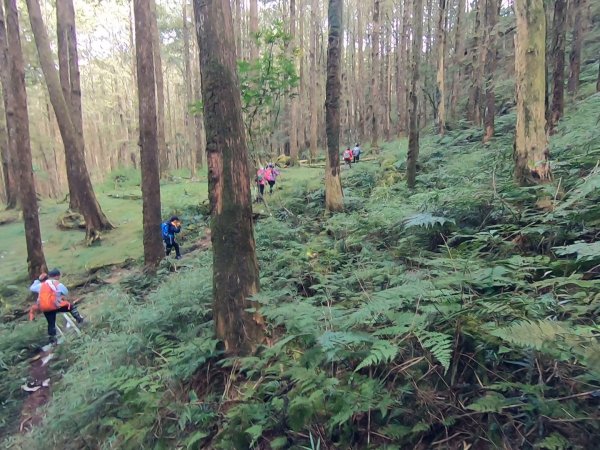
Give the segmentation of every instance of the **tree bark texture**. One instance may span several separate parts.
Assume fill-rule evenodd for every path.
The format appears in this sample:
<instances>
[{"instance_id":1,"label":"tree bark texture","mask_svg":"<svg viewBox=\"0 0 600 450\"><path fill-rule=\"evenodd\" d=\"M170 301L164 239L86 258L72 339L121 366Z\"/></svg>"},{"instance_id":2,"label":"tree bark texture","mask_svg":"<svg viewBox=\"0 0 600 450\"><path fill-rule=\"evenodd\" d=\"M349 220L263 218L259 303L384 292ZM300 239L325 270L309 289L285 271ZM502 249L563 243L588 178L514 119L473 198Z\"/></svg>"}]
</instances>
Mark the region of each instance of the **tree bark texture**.
<instances>
[{"instance_id":1,"label":"tree bark texture","mask_svg":"<svg viewBox=\"0 0 600 450\"><path fill-rule=\"evenodd\" d=\"M259 51L255 37L259 30L258 11L258 5L257 0L250 0L249 11L249 17L250 47L250 58L253 62L259 57Z\"/></svg>"},{"instance_id":2,"label":"tree bark texture","mask_svg":"<svg viewBox=\"0 0 600 450\"><path fill-rule=\"evenodd\" d=\"M165 88L162 65L162 59L160 47L161 42L157 19L156 0L150 0L149 4L151 17L150 28L152 43L154 71L155 75L156 92L157 134L160 162L160 173L163 177L169 169L169 159L168 150L166 142L165 117Z\"/></svg>"},{"instance_id":3,"label":"tree bark texture","mask_svg":"<svg viewBox=\"0 0 600 450\"><path fill-rule=\"evenodd\" d=\"M298 108L298 100L297 95L293 95L290 101L290 131L289 135L290 145L290 164L295 165L298 159L298 128L297 124ZM290 0L290 34L291 38L290 45L290 52L293 58L294 51L296 46L296 0ZM293 94L296 94L295 89Z\"/></svg>"},{"instance_id":4,"label":"tree bark texture","mask_svg":"<svg viewBox=\"0 0 600 450\"><path fill-rule=\"evenodd\" d=\"M476 125L481 125L481 108L482 86L482 55L484 51L481 36L482 31L481 18L482 5L485 0L475 0L475 20L471 60L471 81L472 83L469 96L468 107L468 118Z\"/></svg>"},{"instance_id":5,"label":"tree bark texture","mask_svg":"<svg viewBox=\"0 0 600 450\"><path fill-rule=\"evenodd\" d=\"M555 0L554 5L553 35L552 39L553 71L552 80L553 86L549 130L552 135L564 111L564 94L565 60L565 45L567 14L567 0Z\"/></svg>"},{"instance_id":6,"label":"tree bark texture","mask_svg":"<svg viewBox=\"0 0 600 450\"><path fill-rule=\"evenodd\" d=\"M517 26L517 32L515 42L515 59L517 115L514 152L515 166L515 178L520 185L531 185L549 181L552 177L550 168L545 127L545 31L546 23L543 0L516 0L515 7Z\"/></svg>"},{"instance_id":7,"label":"tree bark texture","mask_svg":"<svg viewBox=\"0 0 600 450\"><path fill-rule=\"evenodd\" d=\"M134 0L135 34L137 70L139 121L142 186L144 264L147 271L151 272L155 270L163 256L163 245L160 232L161 222L160 174L157 124L155 70L151 23L154 19L151 13L150 0Z\"/></svg>"},{"instance_id":8,"label":"tree bark texture","mask_svg":"<svg viewBox=\"0 0 600 450\"><path fill-rule=\"evenodd\" d=\"M42 243L38 214L38 207L33 174L26 89L25 84L25 68L21 44L16 0L5 0L6 20L6 28L8 40L8 54L10 69L10 86L12 94L11 98L15 105L11 105L15 115L15 125L17 149L19 156L18 160L19 190L23 214L27 253L28 272L31 279L36 278L39 274L47 269Z\"/></svg>"},{"instance_id":9,"label":"tree bark texture","mask_svg":"<svg viewBox=\"0 0 600 450\"><path fill-rule=\"evenodd\" d=\"M497 52L496 39L499 4L498 0L485 0L485 14L486 32L485 39L486 43L485 48L485 63L484 67L485 77L485 97L484 120L484 131L483 142L487 143L493 138L495 130L495 83L494 78L496 70Z\"/></svg>"},{"instance_id":10,"label":"tree bark texture","mask_svg":"<svg viewBox=\"0 0 600 450\"><path fill-rule=\"evenodd\" d=\"M466 0L458 0L457 13L455 25L455 42L453 62L453 70L452 87L450 97L449 114L452 119L456 119L456 110L460 91L461 73L465 54L464 29L464 24Z\"/></svg>"},{"instance_id":11,"label":"tree bark texture","mask_svg":"<svg viewBox=\"0 0 600 450\"><path fill-rule=\"evenodd\" d=\"M436 81L436 93L435 97L437 113L436 129L438 134L444 136L446 127L445 86L445 61L446 39L447 5L446 0L439 0L439 5L437 31L437 49L438 53Z\"/></svg>"},{"instance_id":12,"label":"tree bark texture","mask_svg":"<svg viewBox=\"0 0 600 450\"><path fill-rule=\"evenodd\" d=\"M75 18L74 9L72 0L57 0L56 4L57 26L58 57L59 63L59 77L64 97L70 110L71 116L75 130L79 134L79 138L83 143L83 125L81 99L80 75L79 71L76 39ZM70 195L70 209L77 211L81 211L80 199L78 195ZM74 185L75 181L73 178L68 178L69 188L69 192L76 192L78 187Z\"/></svg>"},{"instance_id":13,"label":"tree bark texture","mask_svg":"<svg viewBox=\"0 0 600 450\"><path fill-rule=\"evenodd\" d=\"M197 165L196 160L198 143L195 139L194 124L193 118L190 110L190 106L194 101L193 95L192 80L190 42L187 8L188 0L183 0L182 10L183 30L184 59L185 93L185 99L186 105L184 113L184 122L186 141L186 154L188 154L190 159L190 169L192 178L196 178Z\"/></svg>"},{"instance_id":14,"label":"tree bark texture","mask_svg":"<svg viewBox=\"0 0 600 450\"><path fill-rule=\"evenodd\" d=\"M574 11L573 27L572 32L572 44L569 56L569 75L567 88L570 96L575 96L579 87L579 81L581 66L581 55L583 39L587 23L587 17L586 13L587 7L587 0L573 0L570 4Z\"/></svg>"},{"instance_id":15,"label":"tree bark texture","mask_svg":"<svg viewBox=\"0 0 600 450\"><path fill-rule=\"evenodd\" d=\"M19 198L18 163L19 159L18 155L16 137L16 130L13 91L11 84L11 69L8 51L8 40L6 30L6 21L2 4L0 6L0 83L2 87L3 96L4 114L6 126L5 130L6 142L0 143L2 147L2 168L6 198L6 205L7 209L15 209L18 205ZM0 121L2 121L2 116L0 116Z\"/></svg>"},{"instance_id":16,"label":"tree bark texture","mask_svg":"<svg viewBox=\"0 0 600 450\"><path fill-rule=\"evenodd\" d=\"M114 229L102 211L96 198L86 165L83 140L77 131L71 108L64 96L58 73L53 60L49 38L42 17L40 6L38 0L26 0L29 17L37 48L40 62L65 149L67 175L70 180L70 195L77 198L76 203L86 222L86 237L89 243L99 238L99 231Z\"/></svg>"},{"instance_id":17,"label":"tree bark texture","mask_svg":"<svg viewBox=\"0 0 600 450\"><path fill-rule=\"evenodd\" d=\"M211 211L211 226L213 250L213 315L217 337L223 341L226 353L245 355L253 353L264 338L264 321L258 310L258 305L248 298L259 291L259 273L253 231L248 154L241 109L240 90L236 72L236 59L233 26L229 0L194 0L202 79L202 91L207 139L209 196Z\"/></svg>"},{"instance_id":18,"label":"tree bark texture","mask_svg":"<svg viewBox=\"0 0 600 450\"><path fill-rule=\"evenodd\" d=\"M380 0L373 0L373 16L371 42L371 89L369 106L371 123L371 148L378 152L379 144L379 135L380 105L379 85L378 81L380 48Z\"/></svg>"},{"instance_id":19,"label":"tree bark texture","mask_svg":"<svg viewBox=\"0 0 600 450\"><path fill-rule=\"evenodd\" d=\"M423 15L422 0L413 0L413 18L414 34L412 43L411 60L411 79L409 95L409 136L407 159L407 184L410 189L415 188L417 164L419 152L419 104L418 100L419 94L418 90L420 73L419 68L421 58L422 46L423 22Z\"/></svg>"},{"instance_id":20,"label":"tree bark texture","mask_svg":"<svg viewBox=\"0 0 600 450\"><path fill-rule=\"evenodd\" d=\"M311 73L310 92L310 152L311 160L316 159L318 151L318 88L319 81L318 79L317 56L317 48L318 4L318 0L311 0L311 16L310 39L310 69Z\"/></svg>"},{"instance_id":21,"label":"tree bark texture","mask_svg":"<svg viewBox=\"0 0 600 450\"><path fill-rule=\"evenodd\" d=\"M325 190L326 210L331 211L342 211L344 206L340 175L339 141L340 137L340 108L341 86L341 57L343 37L342 30L342 0L329 0L328 15L329 28L327 62L326 102L326 131L328 152L325 179Z\"/></svg>"}]
</instances>

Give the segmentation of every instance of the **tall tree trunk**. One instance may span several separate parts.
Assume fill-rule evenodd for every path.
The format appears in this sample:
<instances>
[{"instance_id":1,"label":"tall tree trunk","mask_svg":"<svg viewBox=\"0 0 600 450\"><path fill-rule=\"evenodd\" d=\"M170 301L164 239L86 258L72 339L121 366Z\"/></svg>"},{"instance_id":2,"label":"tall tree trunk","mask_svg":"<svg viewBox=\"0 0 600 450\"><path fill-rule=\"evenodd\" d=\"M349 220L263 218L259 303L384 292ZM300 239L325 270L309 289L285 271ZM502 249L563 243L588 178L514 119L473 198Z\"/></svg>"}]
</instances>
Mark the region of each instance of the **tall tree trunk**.
<instances>
[{"instance_id":1,"label":"tall tree trunk","mask_svg":"<svg viewBox=\"0 0 600 450\"><path fill-rule=\"evenodd\" d=\"M437 120L436 127L438 134L443 136L445 133L446 124L445 91L445 60L446 38L446 27L447 19L446 0L439 0L438 32L437 41L438 60L437 61L436 90L436 97L435 95L437 114Z\"/></svg>"},{"instance_id":2,"label":"tall tree trunk","mask_svg":"<svg viewBox=\"0 0 600 450\"><path fill-rule=\"evenodd\" d=\"M143 229L144 263L147 271L154 272L163 256L163 246L159 232L161 221L160 175L158 142L156 94L154 55L151 24L155 19L152 14L150 4L153 0L134 0L135 34L137 69L140 146L143 206Z\"/></svg>"},{"instance_id":3,"label":"tall tree trunk","mask_svg":"<svg viewBox=\"0 0 600 450\"><path fill-rule=\"evenodd\" d=\"M190 167L192 179L196 177L197 164L196 161L198 143L195 138L193 118L190 111L190 105L194 102L193 95L192 80L190 42L187 8L188 4L188 0L183 0L182 12L183 16L183 33L184 55L185 100L184 121L186 136L187 149L191 162Z\"/></svg>"},{"instance_id":4,"label":"tall tree trunk","mask_svg":"<svg viewBox=\"0 0 600 450\"><path fill-rule=\"evenodd\" d=\"M160 171L161 177L165 176L169 168L168 150L166 142L165 119L165 107L164 80L162 66L162 59L160 46L161 42L160 36L158 28L156 4L156 0L150 0L149 4L150 10L150 16L151 20L149 25L151 34L153 55L153 60L155 76L157 112L157 134L160 163Z\"/></svg>"},{"instance_id":5,"label":"tall tree trunk","mask_svg":"<svg viewBox=\"0 0 600 450\"><path fill-rule=\"evenodd\" d=\"M378 152L379 146L378 142L379 138L380 100L378 84L379 64L380 40L380 0L373 0L373 19L372 28L371 51L371 91L370 100L371 136L371 146L374 151Z\"/></svg>"},{"instance_id":6,"label":"tall tree trunk","mask_svg":"<svg viewBox=\"0 0 600 450\"><path fill-rule=\"evenodd\" d=\"M475 0L475 21L473 42L471 60L471 75L472 85L470 89L468 108L468 113L469 119L476 125L481 125L481 99L482 81L481 83L482 66L483 42L481 38L482 31L481 18L482 5L485 0Z\"/></svg>"},{"instance_id":7,"label":"tall tree trunk","mask_svg":"<svg viewBox=\"0 0 600 450\"><path fill-rule=\"evenodd\" d=\"M552 177L549 162L549 156L545 131L545 34L546 20L544 10L543 0L516 0L515 7L517 30L515 45L516 95L517 107L517 118L514 150L515 168L515 178L520 185L530 185L549 181Z\"/></svg>"},{"instance_id":8,"label":"tall tree trunk","mask_svg":"<svg viewBox=\"0 0 600 450\"><path fill-rule=\"evenodd\" d=\"M364 42L363 9L361 6L357 4L357 42L358 46L357 51L358 55L357 68L357 76L358 82L356 90L358 117L358 141L364 140L366 132L365 127L366 117L367 115L365 109L365 94L363 82L364 78Z\"/></svg>"},{"instance_id":9,"label":"tall tree trunk","mask_svg":"<svg viewBox=\"0 0 600 450\"><path fill-rule=\"evenodd\" d=\"M418 98L419 94L418 90L419 82L419 67L421 58L422 46L423 22L423 13L422 0L413 0L413 14L414 34L412 42L411 61L411 80L409 96L409 138L407 158L407 184L410 189L415 188L416 178L417 164L419 152L419 106Z\"/></svg>"},{"instance_id":10,"label":"tall tree trunk","mask_svg":"<svg viewBox=\"0 0 600 450\"><path fill-rule=\"evenodd\" d=\"M552 41L553 69L553 76L552 78L553 86L549 131L552 135L564 111L564 87L565 65L565 41L566 29L567 7L567 0L555 0L554 6L553 37Z\"/></svg>"},{"instance_id":11,"label":"tall tree trunk","mask_svg":"<svg viewBox=\"0 0 600 450\"><path fill-rule=\"evenodd\" d=\"M11 107L15 115L16 144L19 156L18 161L18 175L19 191L23 214L27 253L28 272L31 279L35 278L42 272L46 270L46 263L42 243L38 214L38 207L33 174L27 103L27 96L25 84L25 69L20 37L16 0L5 0L6 20L6 29L8 40L8 56L10 68L10 86L13 94L10 98L14 103Z\"/></svg>"},{"instance_id":12,"label":"tall tree trunk","mask_svg":"<svg viewBox=\"0 0 600 450\"><path fill-rule=\"evenodd\" d=\"M572 0L571 6L574 10L574 14L572 36L572 45L569 57L569 66L568 91L570 96L575 96L579 87L579 81L581 66L581 54L583 38L587 23L587 16L586 12L587 8L587 0Z\"/></svg>"},{"instance_id":13,"label":"tall tree trunk","mask_svg":"<svg viewBox=\"0 0 600 450\"><path fill-rule=\"evenodd\" d=\"M77 62L78 58L76 41L75 20L74 10L72 0L57 0L56 5L57 27L57 34L59 69L59 74L63 95L70 109L71 117L75 131L79 134L79 138L83 143L83 129L80 80L79 70ZM72 177L68 179L70 198L69 209L76 211L81 211L80 199L78 195L72 195L73 192L77 192L77 186L74 185L75 181Z\"/></svg>"},{"instance_id":14,"label":"tall tree trunk","mask_svg":"<svg viewBox=\"0 0 600 450\"><path fill-rule=\"evenodd\" d=\"M484 68L485 74L485 98L484 121L484 131L483 142L486 143L492 139L495 131L495 86L494 79L496 70L497 52L496 42L498 11L500 6L498 0L486 0L485 11L486 32L485 59L485 64Z\"/></svg>"},{"instance_id":15,"label":"tall tree trunk","mask_svg":"<svg viewBox=\"0 0 600 450\"><path fill-rule=\"evenodd\" d=\"M256 39L256 35L259 31L258 10L258 5L257 0L250 0L249 14L250 18L249 22L250 40L250 60L255 61L259 56L259 52L258 45Z\"/></svg>"},{"instance_id":16,"label":"tall tree trunk","mask_svg":"<svg viewBox=\"0 0 600 450\"><path fill-rule=\"evenodd\" d=\"M298 106L298 100L295 94L290 101L290 155L291 165L295 165L298 158L298 130L297 126ZM290 54L294 61L294 67L295 65L295 58L294 53L296 46L296 0L290 0L290 33L291 39L289 47L291 51ZM295 88L293 93L295 93Z\"/></svg>"},{"instance_id":17,"label":"tall tree trunk","mask_svg":"<svg viewBox=\"0 0 600 450\"><path fill-rule=\"evenodd\" d=\"M326 131L328 152L325 179L325 191L326 209L331 212L342 211L344 206L340 175L339 145L340 133L340 111L341 83L341 57L343 37L342 26L342 0L329 0L328 13L329 32L327 58L326 109Z\"/></svg>"},{"instance_id":18,"label":"tall tree trunk","mask_svg":"<svg viewBox=\"0 0 600 450\"><path fill-rule=\"evenodd\" d=\"M455 42L453 62L454 70L452 81L452 86L450 98L449 113L452 119L456 119L456 111L460 88L461 74L464 58L465 49L464 32L464 26L465 8L466 0L458 0L457 13L455 25Z\"/></svg>"},{"instance_id":19,"label":"tall tree trunk","mask_svg":"<svg viewBox=\"0 0 600 450\"><path fill-rule=\"evenodd\" d=\"M209 173L209 195L211 211L211 226L213 250L213 316L217 337L223 341L226 353L245 355L253 353L264 338L264 321L258 310L258 305L248 298L259 291L259 273L253 231L248 153L242 116L240 91L236 71L236 59L232 20L229 0L194 0L194 5L200 54ZM223 128L222 123L227 123L229 127ZM231 263L235 254L235 264Z\"/></svg>"},{"instance_id":20,"label":"tall tree trunk","mask_svg":"<svg viewBox=\"0 0 600 450\"><path fill-rule=\"evenodd\" d=\"M79 210L84 217L86 224L86 238L89 244L99 238L99 231L114 229L102 211L96 198L86 165L83 141L74 124L73 113L63 94L58 72L54 64L51 51L50 43L43 20L38 0L26 0L31 26L34 36L42 69L65 149L67 175L71 180L70 185L74 190L70 192L71 197L76 196ZM73 64L79 64L75 60Z\"/></svg>"},{"instance_id":21,"label":"tall tree trunk","mask_svg":"<svg viewBox=\"0 0 600 450\"><path fill-rule=\"evenodd\" d=\"M318 137L318 95L319 75L317 67L317 50L318 4L318 0L311 0L311 18L310 41L310 65L311 69L310 98L310 150L311 160L316 160L318 149L318 145L317 141Z\"/></svg>"},{"instance_id":22,"label":"tall tree trunk","mask_svg":"<svg viewBox=\"0 0 600 450\"><path fill-rule=\"evenodd\" d=\"M17 148L15 114L14 107L13 90L11 86L11 69L8 51L8 39L6 31L6 23L3 11L3 7L0 4L0 83L2 87L3 96L4 114L0 116L0 123L4 116L6 120L6 142L2 142L2 169L4 177L4 182L6 194L6 205L7 209L15 209L18 205L19 198L18 165L19 158Z\"/></svg>"}]
</instances>

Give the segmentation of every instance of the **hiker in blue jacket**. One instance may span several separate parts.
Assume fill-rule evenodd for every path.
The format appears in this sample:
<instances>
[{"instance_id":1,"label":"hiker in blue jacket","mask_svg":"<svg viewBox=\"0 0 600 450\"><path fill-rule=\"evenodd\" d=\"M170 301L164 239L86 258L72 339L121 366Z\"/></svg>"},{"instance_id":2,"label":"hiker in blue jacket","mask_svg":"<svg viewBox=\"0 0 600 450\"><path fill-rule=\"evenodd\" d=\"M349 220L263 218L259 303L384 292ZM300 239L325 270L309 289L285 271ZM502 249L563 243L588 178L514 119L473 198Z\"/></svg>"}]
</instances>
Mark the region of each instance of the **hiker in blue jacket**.
<instances>
[{"instance_id":1,"label":"hiker in blue jacket","mask_svg":"<svg viewBox=\"0 0 600 450\"><path fill-rule=\"evenodd\" d=\"M174 247L176 254L176 259L181 259L181 256L179 244L175 240L175 235L181 231L181 222L177 216L172 216L169 220L164 222L161 227L162 229L162 235L166 250L166 254L168 257Z\"/></svg>"}]
</instances>

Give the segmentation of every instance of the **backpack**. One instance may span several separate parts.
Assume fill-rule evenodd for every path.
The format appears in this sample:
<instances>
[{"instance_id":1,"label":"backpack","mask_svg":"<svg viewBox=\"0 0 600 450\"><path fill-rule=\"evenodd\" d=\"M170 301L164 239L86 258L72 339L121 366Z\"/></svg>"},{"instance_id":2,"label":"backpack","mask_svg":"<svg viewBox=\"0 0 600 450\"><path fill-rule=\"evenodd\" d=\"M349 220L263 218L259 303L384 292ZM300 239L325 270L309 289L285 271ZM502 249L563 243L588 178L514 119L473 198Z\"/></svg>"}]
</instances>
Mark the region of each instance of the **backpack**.
<instances>
[{"instance_id":1,"label":"backpack","mask_svg":"<svg viewBox=\"0 0 600 450\"><path fill-rule=\"evenodd\" d=\"M38 298L39 302L39 309L43 312L49 312L57 309L56 299L57 301L57 290L56 286L52 280L48 280L43 283L42 284L40 289Z\"/></svg>"},{"instance_id":2,"label":"backpack","mask_svg":"<svg viewBox=\"0 0 600 450\"><path fill-rule=\"evenodd\" d=\"M162 237L164 241L165 240L169 238L169 223L167 222L165 222L161 224Z\"/></svg>"}]
</instances>

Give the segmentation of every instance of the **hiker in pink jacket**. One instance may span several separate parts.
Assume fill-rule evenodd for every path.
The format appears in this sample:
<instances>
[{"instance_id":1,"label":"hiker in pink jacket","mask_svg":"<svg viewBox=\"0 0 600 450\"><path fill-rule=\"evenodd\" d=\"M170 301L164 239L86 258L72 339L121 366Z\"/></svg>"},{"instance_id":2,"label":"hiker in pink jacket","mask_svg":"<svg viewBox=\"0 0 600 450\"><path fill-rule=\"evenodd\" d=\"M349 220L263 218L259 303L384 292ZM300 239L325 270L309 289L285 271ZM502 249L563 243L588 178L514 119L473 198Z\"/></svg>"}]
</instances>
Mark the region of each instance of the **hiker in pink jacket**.
<instances>
[{"instance_id":1,"label":"hiker in pink jacket","mask_svg":"<svg viewBox=\"0 0 600 450\"><path fill-rule=\"evenodd\" d=\"M265 177L270 187L270 192L268 193L272 194L273 192L274 186L276 182L276 178L280 175L280 172L275 168L273 163L269 163L265 171Z\"/></svg>"},{"instance_id":2,"label":"hiker in pink jacket","mask_svg":"<svg viewBox=\"0 0 600 450\"><path fill-rule=\"evenodd\" d=\"M260 202L262 199L264 193L265 183L265 172L266 172L264 167L260 167L257 171L257 174L255 178L255 182L257 186L258 190L258 195L256 201L256 202Z\"/></svg>"}]
</instances>

